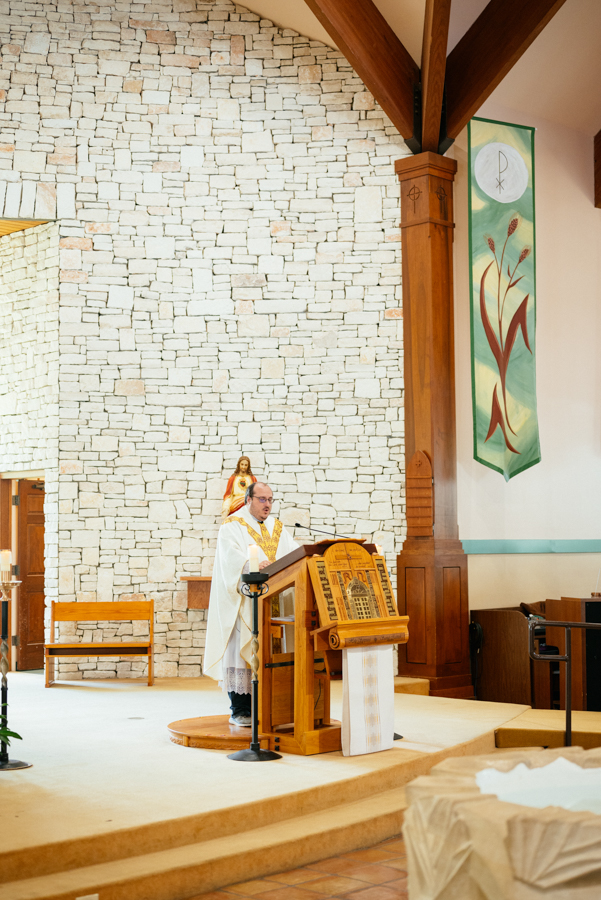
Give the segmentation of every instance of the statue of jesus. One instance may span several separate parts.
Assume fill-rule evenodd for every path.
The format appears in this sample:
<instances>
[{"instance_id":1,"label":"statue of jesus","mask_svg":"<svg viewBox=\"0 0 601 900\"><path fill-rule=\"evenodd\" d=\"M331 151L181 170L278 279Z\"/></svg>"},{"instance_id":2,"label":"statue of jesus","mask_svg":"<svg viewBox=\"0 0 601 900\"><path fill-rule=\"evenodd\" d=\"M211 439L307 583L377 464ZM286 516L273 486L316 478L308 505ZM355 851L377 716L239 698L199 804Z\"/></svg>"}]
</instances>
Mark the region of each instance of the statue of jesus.
<instances>
[{"instance_id":1,"label":"statue of jesus","mask_svg":"<svg viewBox=\"0 0 601 900\"><path fill-rule=\"evenodd\" d=\"M235 471L228 481L222 504L222 520L225 521L225 519L243 507L245 503L245 495L249 486L257 482L256 477L252 474L250 459L246 456L242 456L238 461Z\"/></svg>"}]
</instances>

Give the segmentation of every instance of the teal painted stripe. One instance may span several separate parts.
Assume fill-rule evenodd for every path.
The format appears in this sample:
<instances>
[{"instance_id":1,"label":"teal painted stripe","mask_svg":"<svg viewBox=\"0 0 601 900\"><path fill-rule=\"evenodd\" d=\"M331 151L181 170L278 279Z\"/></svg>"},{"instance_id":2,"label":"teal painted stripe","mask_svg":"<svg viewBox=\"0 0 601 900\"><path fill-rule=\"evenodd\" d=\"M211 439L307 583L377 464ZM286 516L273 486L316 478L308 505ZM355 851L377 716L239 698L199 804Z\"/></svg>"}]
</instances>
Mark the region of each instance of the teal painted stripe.
<instances>
[{"instance_id":1,"label":"teal painted stripe","mask_svg":"<svg viewBox=\"0 0 601 900\"><path fill-rule=\"evenodd\" d=\"M523 540L502 540L462 540L463 547L467 555L488 554L514 554L535 553L539 554L560 553L601 553L601 540L590 539L574 540L547 540L543 539Z\"/></svg>"}]
</instances>

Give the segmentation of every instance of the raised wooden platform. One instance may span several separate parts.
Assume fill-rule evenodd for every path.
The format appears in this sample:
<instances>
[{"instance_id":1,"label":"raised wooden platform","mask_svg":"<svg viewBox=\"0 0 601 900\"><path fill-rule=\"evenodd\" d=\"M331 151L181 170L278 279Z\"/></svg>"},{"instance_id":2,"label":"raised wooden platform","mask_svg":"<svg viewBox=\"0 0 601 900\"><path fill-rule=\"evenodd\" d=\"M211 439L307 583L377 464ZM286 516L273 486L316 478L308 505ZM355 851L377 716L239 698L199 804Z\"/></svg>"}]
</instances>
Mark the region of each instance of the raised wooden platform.
<instances>
[{"instance_id":1,"label":"raised wooden platform","mask_svg":"<svg viewBox=\"0 0 601 900\"><path fill-rule=\"evenodd\" d=\"M251 728L235 726L229 723L229 715L223 716L210 716L179 720L168 724L169 737L171 741L186 747L227 751L248 748L251 738ZM320 752L329 752L340 749L340 722L332 720L332 725L310 733L318 736L321 740L316 739L314 749L309 746L307 756ZM291 726L290 729L282 729L278 735L259 735L260 747L264 749L293 753L299 753ZM319 750L320 744L324 746L326 750Z\"/></svg>"},{"instance_id":2,"label":"raised wooden platform","mask_svg":"<svg viewBox=\"0 0 601 900\"><path fill-rule=\"evenodd\" d=\"M172 742L183 746L201 749L238 750L248 747L252 730L248 727L240 727L229 724L229 715L221 715L184 719L172 722L168 726L169 737ZM262 747L266 745L264 741L260 741Z\"/></svg>"},{"instance_id":3,"label":"raised wooden platform","mask_svg":"<svg viewBox=\"0 0 601 900\"><path fill-rule=\"evenodd\" d=\"M394 681L394 689L395 693L414 694L425 696L429 696L430 690L430 683L429 679L404 676L395 676Z\"/></svg>"},{"instance_id":4,"label":"raised wooden platform","mask_svg":"<svg viewBox=\"0 0 601 900\"><path fill-rule=\"evenodd\" d=\"M565 734L565 710L530 709L496 729L495 735L496 746L503 749L533 747L557 748L564 746ZM601 712L573 710L572 715L572 746L587 749L601 747Z\"/></svg>"}]
</instances>

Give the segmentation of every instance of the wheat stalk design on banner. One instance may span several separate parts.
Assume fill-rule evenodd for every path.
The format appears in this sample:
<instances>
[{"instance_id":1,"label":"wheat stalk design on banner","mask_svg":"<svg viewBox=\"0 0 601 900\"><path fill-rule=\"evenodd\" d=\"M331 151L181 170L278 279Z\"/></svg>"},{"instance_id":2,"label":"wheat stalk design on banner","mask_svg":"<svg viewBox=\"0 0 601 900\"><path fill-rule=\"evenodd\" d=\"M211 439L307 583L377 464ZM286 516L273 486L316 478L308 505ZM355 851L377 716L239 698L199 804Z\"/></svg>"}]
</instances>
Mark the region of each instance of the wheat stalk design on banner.
<instances>
[{"instance_id":1,"label":"wheat stalk design on banner","mask_svg":"<svg viewBox=\"0 0 601 900\"><path fill-rule=\"evenodd\" d=\"M507 265L507 277L503 271L504 260L510 256L509 241L519 228L520 220L519 216L513 215L509 223L506 237L499 259L493 237L485 234L485 240L494 258L483 273L480 284L480 310L482 322L487 339L498 368L501 386L502 400L502 408L500 403L496 383L493 391L490 423L485 442L490 439L498 427L501 429L507 448L512 452L519 455L519 451L513 446L508 435L508 431L516 435L509 418L507 403L506 378L511 355L519 329L521 329L524 343L531 354L527 325L527 313L529 294L525 296L512 317L507 329L504 328L504 319L505 305L510 291L514 290L524 276L515 277L519 266L530 255L531 247L523 247L512 271L509 261ZM496 303L497 311L495 328L491 323L486 304L486 278L492 266L496 266Z\"/></svg>"}]
</instances>

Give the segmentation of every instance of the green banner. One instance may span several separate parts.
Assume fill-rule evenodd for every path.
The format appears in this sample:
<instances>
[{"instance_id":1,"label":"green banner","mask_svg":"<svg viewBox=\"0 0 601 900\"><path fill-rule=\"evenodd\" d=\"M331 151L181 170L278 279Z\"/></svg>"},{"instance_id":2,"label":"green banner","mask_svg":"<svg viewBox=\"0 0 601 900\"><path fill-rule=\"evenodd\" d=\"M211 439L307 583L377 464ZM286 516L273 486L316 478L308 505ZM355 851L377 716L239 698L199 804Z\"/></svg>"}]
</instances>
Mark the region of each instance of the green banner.
<instances>
[{"instance_id":1,"label":"green banner","mask_svg":"<svg viewBox=\"0 0 601 900\"><path fill-rule=\"evenodd\" d=\"M534 155L534 129L475 117L469 124L469 199L471 334L474 459L501 473L508 480L541 460L537 414L535 356L536 293L535 276Z\"/></svg>"}]
</instances>

